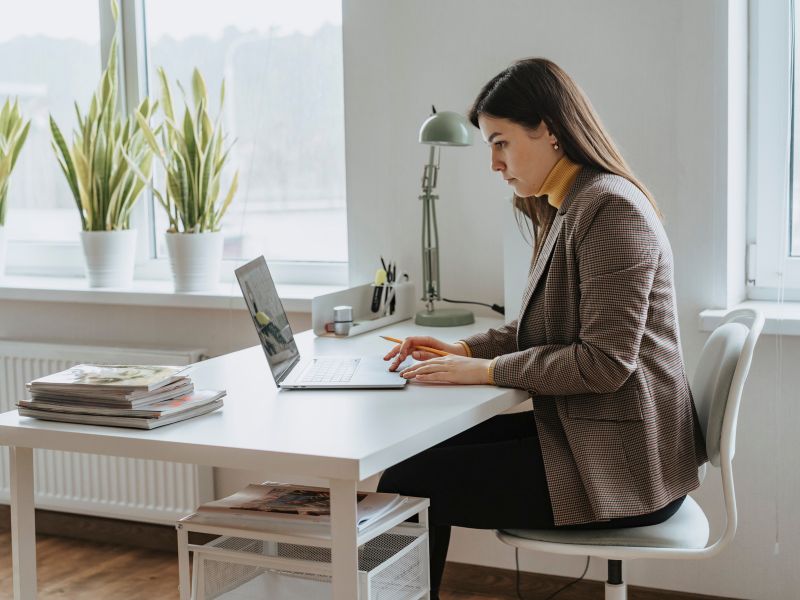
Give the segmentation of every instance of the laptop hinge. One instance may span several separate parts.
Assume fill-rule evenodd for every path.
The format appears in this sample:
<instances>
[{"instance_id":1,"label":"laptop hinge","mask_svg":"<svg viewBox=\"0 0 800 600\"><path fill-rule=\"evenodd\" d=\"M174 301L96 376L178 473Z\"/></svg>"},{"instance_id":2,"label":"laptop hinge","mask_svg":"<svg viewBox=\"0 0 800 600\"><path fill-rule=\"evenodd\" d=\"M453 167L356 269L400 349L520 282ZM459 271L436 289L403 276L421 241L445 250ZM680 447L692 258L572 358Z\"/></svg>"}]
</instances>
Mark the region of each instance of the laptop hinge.
<instances>
[{"instance_id":1,"label":"laptop hinge","mask_svg":"<svg viewBox=\"0 0 800 600\"><path fill-rule=\"evenodd\" d=\"M282 373L279 378L275 383L279 385L284 381L288 375L301 360L301 356L298 354L294 359L290 365L290 366L285 369Z\"/></svg>"}]
</instances>

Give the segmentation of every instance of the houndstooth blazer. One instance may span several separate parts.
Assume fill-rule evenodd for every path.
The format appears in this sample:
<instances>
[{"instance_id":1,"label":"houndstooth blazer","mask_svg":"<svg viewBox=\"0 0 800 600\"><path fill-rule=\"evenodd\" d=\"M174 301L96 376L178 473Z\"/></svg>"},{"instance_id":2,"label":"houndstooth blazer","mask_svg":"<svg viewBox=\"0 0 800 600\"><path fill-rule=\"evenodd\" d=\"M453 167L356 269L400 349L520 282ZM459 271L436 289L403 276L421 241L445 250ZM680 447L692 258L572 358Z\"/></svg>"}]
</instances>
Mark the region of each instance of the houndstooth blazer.
<instances>
[{"instance_id":1,"label":"houndstooth blazer","mask_svg":"<svg viewBox=\"0 0 800 600\"><path fill-rule=\"evenodd\" d=\"M705 446L685 372L681 350L673 278L673 257L662 223L645 195L626 179L584 167L560 207L536 263L532 264L518 319L502 327L466 338L474 357L497 358L494 369L495 384L528 390L532 395L534 412L556 525L579 524L653 512L699 486L697 468L707 460Z\"/></svg>"}]
</instances>

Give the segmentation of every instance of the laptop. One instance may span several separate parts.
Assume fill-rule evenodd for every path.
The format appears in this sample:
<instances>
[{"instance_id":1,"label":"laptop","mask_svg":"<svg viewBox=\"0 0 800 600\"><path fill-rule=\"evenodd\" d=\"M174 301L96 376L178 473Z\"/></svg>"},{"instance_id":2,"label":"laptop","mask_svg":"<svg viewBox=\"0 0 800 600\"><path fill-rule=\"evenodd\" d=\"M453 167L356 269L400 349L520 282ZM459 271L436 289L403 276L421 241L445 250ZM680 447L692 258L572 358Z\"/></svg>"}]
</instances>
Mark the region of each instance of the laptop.
<instances>
[{"instance_id":1,"label":"laptop","mask_svg":"<svg viewBox=\"0 0 800 600\"><path fill-rule=\"evenodd\" d=\"M262 256L235 270L236 276L277 386L286 389L344 389L367 388L403 388L408 381L399 375L400 369L393 372L388 371L388 363L379 357L325 356L306 358L301 357L294 340L293 334L264 257Z\"/></svg>"}]
</instances>

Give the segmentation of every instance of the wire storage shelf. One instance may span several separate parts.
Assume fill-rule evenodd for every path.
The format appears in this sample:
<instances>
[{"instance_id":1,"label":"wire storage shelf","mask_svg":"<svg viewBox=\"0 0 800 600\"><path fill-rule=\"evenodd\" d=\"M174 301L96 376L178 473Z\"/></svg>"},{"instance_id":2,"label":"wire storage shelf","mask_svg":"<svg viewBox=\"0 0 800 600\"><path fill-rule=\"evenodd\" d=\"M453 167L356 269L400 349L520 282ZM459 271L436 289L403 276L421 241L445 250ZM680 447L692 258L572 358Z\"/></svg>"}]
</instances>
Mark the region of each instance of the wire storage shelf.
<instances>
[{"instance_id":1,"label":"wire storage shelf","mask_svg":"<svg viewBox=\"0 0 800 600\"><path fill-rule=\"evenodd\" d=\"M301 536L295 540L279 534L272 540L262 526L249 537L247 531L240 529L233 534L229 528L219 527L219 537L202 545L188 544L186 534L193 529L191 518L180 520L179 527L185 530L183 536L179 535L179 552L192 553L191 591L180 596L197 600L279 600L301 598L305 600L329 599L331 595L331 577L332 571L330 542L321 545L318 538L306 544ZM427 505L426 500L420 507L419 522L387 522L385 530L369 538L358 546L358 584L360 600L416 600L429 597ZM206 523L197 526L205 533L214 533L213 527ZM183 568L188 569L189 561L185 561Z\"/></svg>"}]
</instances>

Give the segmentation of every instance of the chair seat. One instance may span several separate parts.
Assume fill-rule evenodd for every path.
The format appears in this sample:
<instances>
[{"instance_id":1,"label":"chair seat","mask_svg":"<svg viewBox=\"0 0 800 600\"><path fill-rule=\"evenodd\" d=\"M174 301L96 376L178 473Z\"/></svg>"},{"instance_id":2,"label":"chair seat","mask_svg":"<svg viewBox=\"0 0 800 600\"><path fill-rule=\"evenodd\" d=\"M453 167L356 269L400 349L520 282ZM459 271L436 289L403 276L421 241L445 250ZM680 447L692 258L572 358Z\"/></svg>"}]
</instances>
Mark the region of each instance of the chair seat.
<instances>
[{"instance_id":1,"label":"chair seat","mask_svg":"<svg viewBox=\"0 0 800 600\"><path fill-rule=\"evenodd\" d=\"M587 546L600 547L596 555L611 558L632 558L646 554L635 549L665 550L665 554L675 554L675 550L697 551L705 548L709 538L709 523L700 506L688 495L678 510L668 521L655 525L638 527L598 530L536 530L514 529L497 531L498 538L505 543L525 549L565 554L593 554Z\"/></svg>"}]
</instances>

